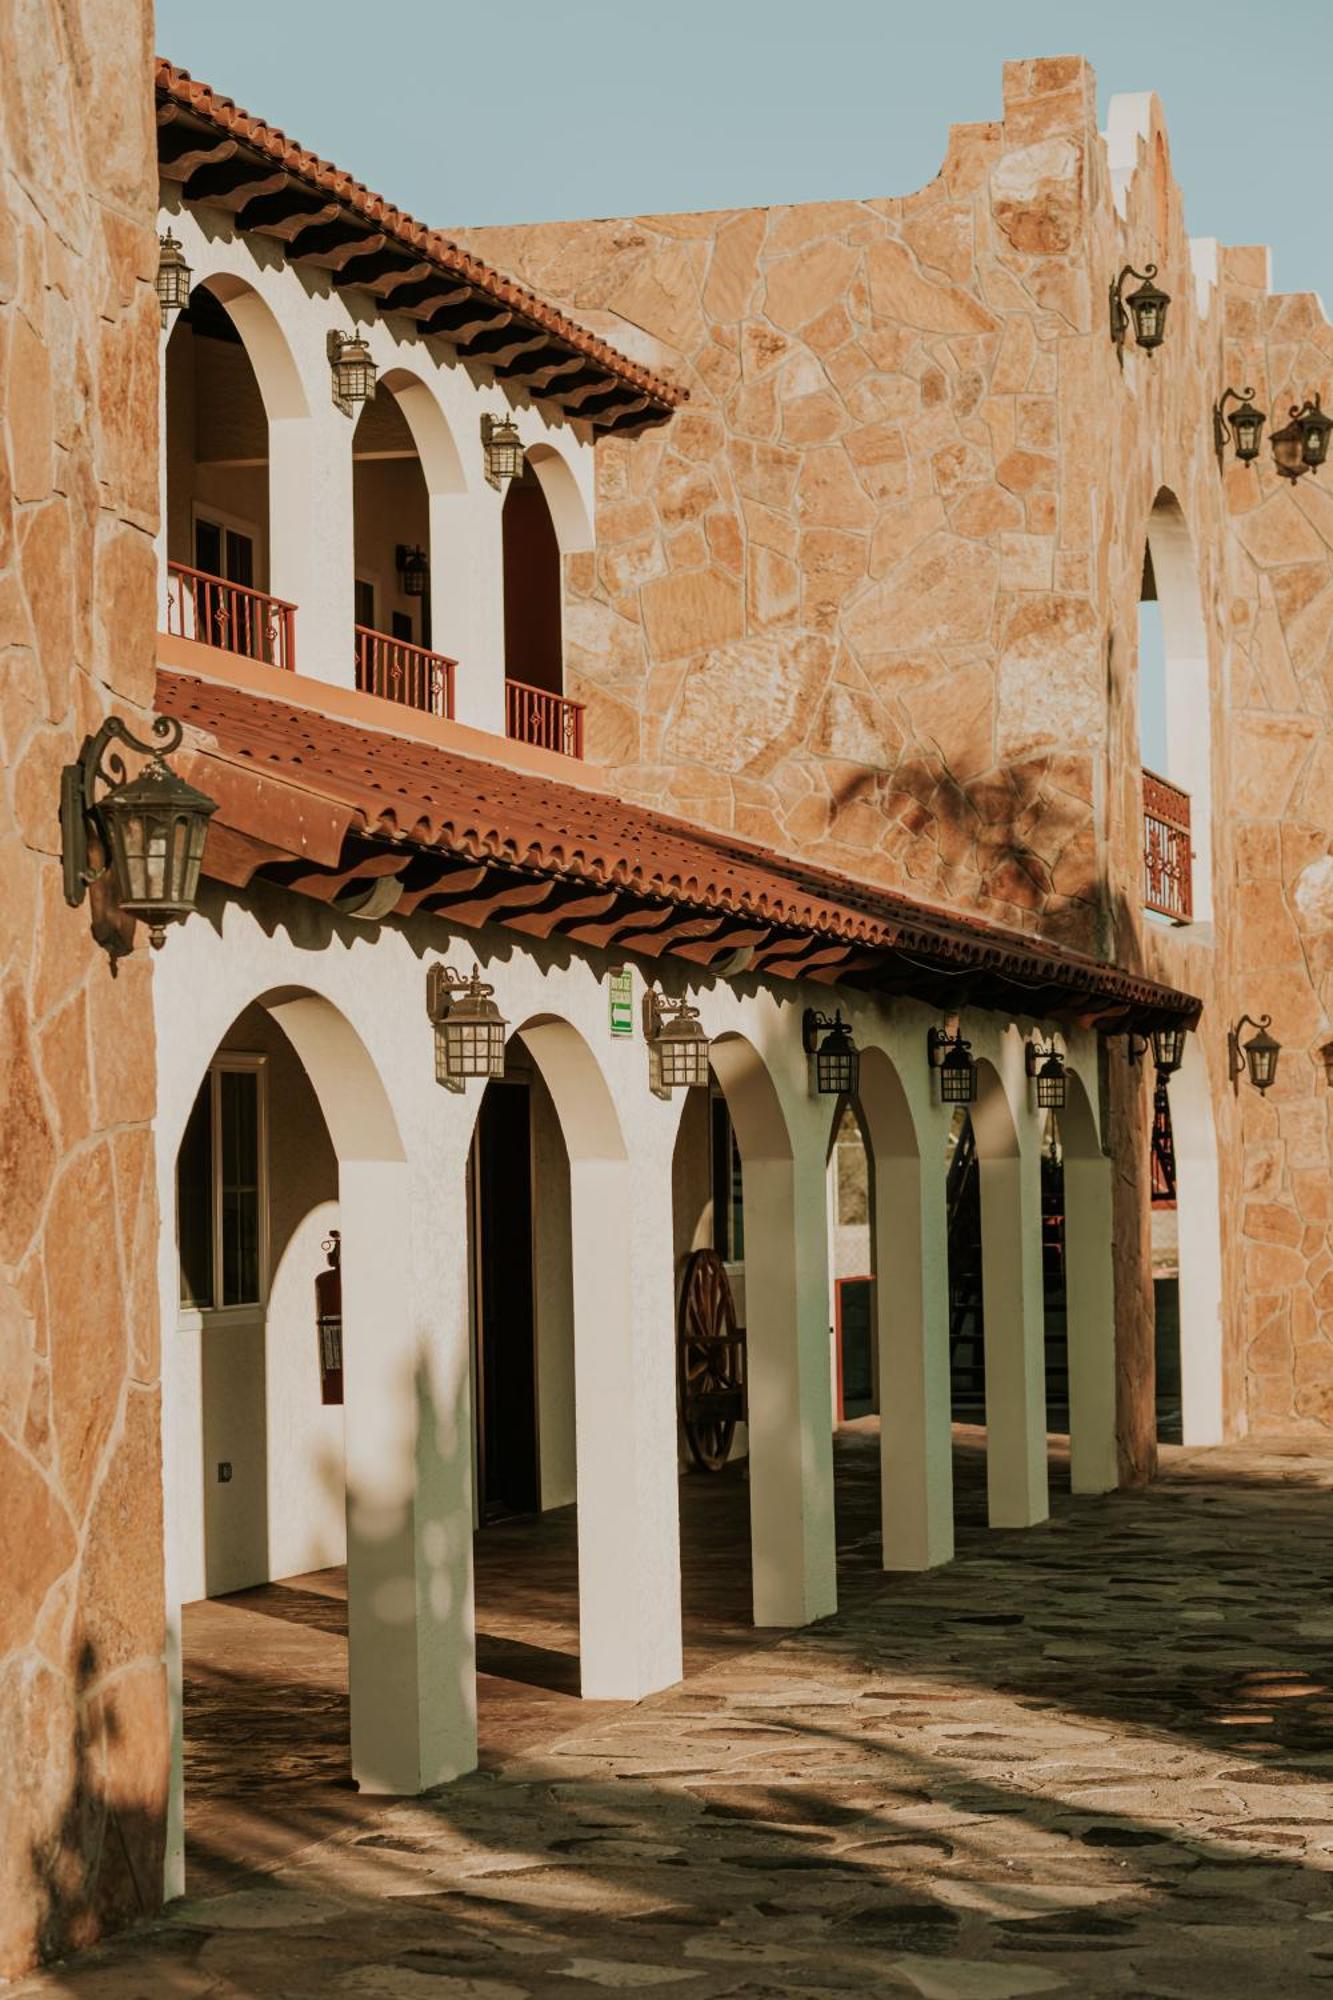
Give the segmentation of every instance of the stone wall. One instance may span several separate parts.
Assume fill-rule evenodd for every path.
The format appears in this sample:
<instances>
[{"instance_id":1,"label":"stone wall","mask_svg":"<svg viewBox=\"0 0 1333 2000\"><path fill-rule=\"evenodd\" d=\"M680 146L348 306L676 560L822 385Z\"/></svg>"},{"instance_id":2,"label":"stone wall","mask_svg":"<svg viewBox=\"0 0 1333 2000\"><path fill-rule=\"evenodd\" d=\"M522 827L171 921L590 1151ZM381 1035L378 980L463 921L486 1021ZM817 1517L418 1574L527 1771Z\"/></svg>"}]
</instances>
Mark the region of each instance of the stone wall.
<instances>
[{"instance_id":1,"label":"stone wall","mask_svg":"<svg viewBox=\"0 0 1333 2000\"><path fill-rule=\"evenodd\" d=\"M137 0L21 0L8 10L0 85L0 1104L0 1781L0 1975L91 1938L159 1901L167 1739L163 1638L156 1258L158 1224L151 1131L156 1092L147 949L121 962L118 977L90 938L88 913L63 902L57 818L59 770L106 712L141 713L153 694L158 336L149 6Z\"/></svg>"},{"instance_id":2,"label":"stone wall","mask_svg":"<svg viewBox=\"0 0 1333 2000\"><path fill-rule=\"evenodd\" d=\"M1329 331L1309 300L1266 297L1264 252L1190 245L1157 100L1117 99L1102 137L1091 70L1078 58L1007 64L1000 121L954 128L940 176L910 197L475 231L476 247L689 388L691 402L666 428L598 447L598 553L567 559L566 680L589 705L589 750L623 792L821 862L1097 951L1198 993L1222 1197L1224 1400L1228 1428L1324 1426L1333 1416L1333 1261L1329 1257L1327 1087L1310 1051L1326 1036L1333 860L1315 800L1330 786L1327 500L1309 479L1292 494L1270 468L1218 470L1210 406L1226 382L1254 382L1275 410L1330 382ZM1144 922L1137 646L1145 546L1154 525L1173 540L1200 623L1197 699L1179 700L1189 662L1174 660L1178 746L1214 809L1195 867L1212 880L1209 920L1176 930ZM1141 1478L1154 1463L1147 1142L1152 1078L1113 1045L1106 1082L1118 1137L1116 1244L1124 1473ZM1108 336L1107 282L1125 265L1154 261L1172 301L1166 345L1119 360ZM1224 1027L1245 1008L1270 1011L1289 1052L1269 1100L1228 1088Z\"/></svg>"}]
</instances>

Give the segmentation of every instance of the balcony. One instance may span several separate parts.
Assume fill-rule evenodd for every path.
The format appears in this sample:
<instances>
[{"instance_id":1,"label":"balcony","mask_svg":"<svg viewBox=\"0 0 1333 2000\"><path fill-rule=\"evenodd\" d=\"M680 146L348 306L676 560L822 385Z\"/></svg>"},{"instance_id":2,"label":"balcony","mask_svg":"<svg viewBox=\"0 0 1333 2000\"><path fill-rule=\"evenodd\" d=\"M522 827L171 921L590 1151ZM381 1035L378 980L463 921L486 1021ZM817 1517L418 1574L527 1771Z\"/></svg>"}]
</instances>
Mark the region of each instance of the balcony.
<instances>
[{"instance_id":1,"label":"balcony","mask_svg":"<svg viewBox=\"0 0 1333 2000\"><path fill-rule=\"evenodd\" d=\"M584 752L584 704L508 678L505 685L506 707L506 733L509 738L573 758L582 759Z\"/></svg>"},{"instance_id":2,"label":"balcony","mask_svg":"<svg viewBox=\"0 0 1333 2000\"><path fill-rule=\"evenodd\" d=\"M1177 924L1189 924L1193 918L1192 851L1189 795L1156 774L1145 770L1142 775L1144 810L1144 908Z\"/></svg>"},{"instance_id":3,"label":"balcony","mask_svg":"<svg viewBox=\"0 0 1333 2000\"><path fill-rule=\"evenodd\" d=\"M355 627L355 682L357 689L448 720L454 717L456 661L410 643L359 625Z\"/></svg>"},{"instance_id":4,"label":"balcony","mask_svg":"<svg viewBox=\"0 0 1333 2000\"><path fill-rule=\"evenodd\" d=\"M168 562L167 633L212 646L289 671L295 670L295 606L272 596L177 562Z\"/></svg>"}]
</instances>

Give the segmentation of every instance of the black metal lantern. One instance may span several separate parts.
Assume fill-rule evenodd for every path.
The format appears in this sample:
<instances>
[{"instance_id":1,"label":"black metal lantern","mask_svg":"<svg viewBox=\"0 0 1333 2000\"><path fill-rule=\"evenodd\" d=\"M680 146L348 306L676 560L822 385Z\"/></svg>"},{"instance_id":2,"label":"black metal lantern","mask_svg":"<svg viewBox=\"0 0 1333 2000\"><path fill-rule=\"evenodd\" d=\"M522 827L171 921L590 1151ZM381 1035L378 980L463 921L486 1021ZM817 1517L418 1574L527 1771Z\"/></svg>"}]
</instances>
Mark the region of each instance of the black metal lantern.
<instances>
[{"instance_id":1,"label":"black metal lantern","mask_svg":"<svg viewBox=\"0 0 1333 2000\"><path fill-rule=\"evenodd\" d=\"M649 989L644 996L644 1022L650 1062L650 1087L657 1096L665 1097L677 1089L709 1086L710 1043L701 1024L699 1010L684 999L674 1001Z\"/></svg>"},{"instance_id":2,"label":"black metal lantern","mask_svg":"<svg viewBox=\"0 0 1333 2000\"><path fill-rule=\"evenodd\" d=\"M805 1052L814 1058L814 1073L817 1095L855 1095L859 1081L859 1055L849 1026L843 1021L839 1010L831 1018L813 1009L806 1009L803 1016L802 1035Z\"/></svg>"},{"instance_id":3,"label":"black metal lantern","mask_svg":"<svg viewBox=\"0 0 1333 2000\"><path fill-rule=\"evenodd\" d=\"M346 416L351 416L356 406L370 400L376 392L377 370L366 339L360 333L342 334L332 330L327 335L327 351L331 369L333 402Z\"/></svg>"},{"instance_id":4,"label":"black metal lantern","mask_svg":"<svg viewBox=\"0 0 1333 2000\"><path fill-rule=\"evenodd\" d=\"M176 718L156 717L151 729L157 743L142 742L117 717L109 717L94 736L85 739L77 762L63 768L60 807L65 900L78 908L91 886L111 883L118 911L147 923L151 946L161 948L168 923L182 921L194 911L209 822L218 804L175 773L164 759L182 742L183 728ZM129 939L114 921L98 920L94 933L113 953L129 949ZM121 755L107 747L117 740L146 755L150 761L130 780ZM95 793L98 782L108 787L99 799Z\"/></svg>"},{"instance_id":5,"label":"black metal lantern","mask_svg":"<svg viewBox=\"0 0 1333 2000\"><path fill-rule=\"evenodd\" d=\"M159 240L160 249L158 270L156 276L156 288L160 303L162 327L167 327L169 313L183 308L188 304L191 288L192 272L184 257L181 245L169 229Z\"/></svg>"},{"instance_id":6,"label":"black metal lantern","mask_svg":"<svg viewBox=\"0 0 1333 2000\"><path fill-rule=\"evenodd\" d=\"M1229 386L1214 407L1213 414L1215 447L1220 462L1224 455L1229 433L1234 444L1235 456L1240 463L1250 464L1258 457L1266 415L1253 404L1253 389L1247 386L1238 393ZM1228 413L1226 407L1229 400L1235 402L1236 407Z\"/></svg>"},{"instance_id":7,"label":"black metal lantern","mask_svg":"<svg viewBox=\"0 0 1333 2000\"><path fill-rule=\"evenodd\" d=\"M419 597L424 595L429 572L429 562L425 551L419 546L398 545L396 551L396 564L404 595Z\"/></svg>"},{"instance_id":8,"label":"black metal lantern","mask_svg":"<svg viewBox=\"0 0 1333 2000\"><path fill-rule=\"evenodd\" d=\"M1136 345L1150 352L1163 344L1166 316L1172 298L1152 282L1157 273L1157 264L1149 263L1142 272L1127 264L1110 287L1110 318L1111 336L1123 358L1124 339L1132 322ZM1142 281L1127 296L1123 290L1125 280L1131 276Z\"/></svg>"},{"instance_id":9,"label":"black metal lantern","mask_svg":"<svg viewBox=\"0 0 1333 2000\"><path fill-rule=\"evenodd\" d=\"M487 482L498 489L505 483L522 476L525 454L516 422L509 416L497 419L485 411L480 420Z\"/></svg>"},{"instance_id":10,"label":"black metal lantern","mask_svg":"<svg viewBox=\"0 0 1333 2000\"><path fill-rule=\"evenodd\" d=\"M1333 422L1322 411L1320 394L1316 393L1295 415L1294 420L1301 430L1303 461L1307 468L1316 472L1326 461Z\"/></svg>"},{"instance_id":11,"label":"black metal lantern","mask_svg":"<svg viewBox=\"0 0 1333 2000\"><path fill-rule=\"evenodd\" d=\"M1263 1095L1274 1083L1281 1046L1268 1032L1272 1017L1266 1014L1256 1021L1246 1013L1228 1033L1229 1069L1234 1091L1238 1091L1239 1078L1248 1071L1250 1083ZM1241 1030L1248 1025L1255 1029L1256 1033L1243 1043L1240 1039Z\"/></svg>"},{"instance_id":12,"label":"black metal lantern","mask_svg":"<svg viewBox=\"0 0 1333 2000\"><path fill-rule=\"evenodd\" d=\"M1063 1109L1066 1103L1067 1085L1067 1071L1064 1058L1052 1043L1043 1046L1039 1041L1026 1043L1025 1063L1028 1077L1036 1082L1036 1105L1041 1109Z\"/></svg>"},{"instance_id":13,"label":"black metal lantern","mask_svg":"<svg viewBox=\"0 0 1333 2000\"><path fill-rule=\"evenodd\" d=\"M1180 1068L1183 1057L1186 1030L1180 1023L1173 1023L1169 1025L1153 1028L1150 1035L1156 1071L1159 1077L1166 1077L1173 1074Z\"/></svg>"},{"instance_id":14,"label":"black metal lantern","mask_svg":"<svg viewBox=\"0 0 1333 2000\"><path fill-rule=\"evenodd\" d=\"M505 1070L506 1022L492 996L494 988L482 982L478 966L469 979L448 966L437 963L429 967L427 983L427 1010L435 1032L435 1071L437 1084L460 1092L468 1079L503 1077Z\"/></svg>"},{"instance_id":15,"label":"black metal lantern","mask_svg":"<svg viewBox=\"0 0 1333 2000\"><path fill-rule=\"evenodd\" d=\"M939 1073L940 1099L942 1103L970 1103L975 1101L977 1086L977 1065L971 1053L971 1044L958 1033L950 1034L944 1029L933 1027L928 1031L928 1061Z\"/></svg>"}]
</instances>

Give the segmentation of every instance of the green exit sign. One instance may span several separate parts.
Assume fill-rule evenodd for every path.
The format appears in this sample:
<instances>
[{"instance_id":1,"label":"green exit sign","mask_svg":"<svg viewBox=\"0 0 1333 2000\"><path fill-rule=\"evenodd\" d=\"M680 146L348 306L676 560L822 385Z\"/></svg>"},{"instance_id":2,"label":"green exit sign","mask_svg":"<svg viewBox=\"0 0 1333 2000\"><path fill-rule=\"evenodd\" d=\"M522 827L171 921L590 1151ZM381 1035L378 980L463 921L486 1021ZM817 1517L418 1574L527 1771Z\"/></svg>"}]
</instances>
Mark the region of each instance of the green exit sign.
<instances>
[{"instance_id":1,"label":"green exit sign","mask_svg":"<svg viewBox=\"0 0 1333 2000\"><path fill-rule=\"evenodd\" d=\"M631 1036L633 1032L633 984L631 971L626 967L611 972L609 976L609 1015L610 1031L613 1036Z\"/></svg>"}]
</instances>

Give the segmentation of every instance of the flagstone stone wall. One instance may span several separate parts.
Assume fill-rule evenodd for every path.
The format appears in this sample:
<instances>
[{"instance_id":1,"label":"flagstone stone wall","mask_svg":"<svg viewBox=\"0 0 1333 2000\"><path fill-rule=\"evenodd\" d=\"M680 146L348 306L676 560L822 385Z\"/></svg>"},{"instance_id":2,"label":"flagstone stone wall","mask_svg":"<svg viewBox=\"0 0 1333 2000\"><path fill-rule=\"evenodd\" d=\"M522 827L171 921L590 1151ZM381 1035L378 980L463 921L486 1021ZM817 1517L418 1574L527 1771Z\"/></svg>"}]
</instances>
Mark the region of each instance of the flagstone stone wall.
<instances>
[{"instance_id":1,"label":"flagstone stone wall","mask_svg":"<svg viewBox=\"0 0 1333 2000\"><path fill-rule=\"evenodd\" d=\"M1329 330L1312 300L1268 298L1264 251L1190 244L1157 100L1117 99L1102 137L1092 70L1078 57L1006 64L1000 120L953 128L941 174L917 194L797 206L473 231L477 248L689 388L690 403L663 429L598 446L597 552L566 560L566 683L588 706L588 751L625 793L797 854L1095 951L1197 992L1222 1187L1224 1406L1229 1430L1325 1428L1333 1419L1333 1264L1328 1247L1329 1093L1314 1051L1327 1036L1333 881L1329 556L1333 502L1308 478L1293 494L1270 466L1218 468L1210 408L1226 382L1252 382L1274 412L1331 382ZM1144 921L1138 627L1149 523L1179 520L1206 653L1176 743L1208 778L1214 812L1194 867L1211 886L1208 920L1179 930ZM1117 1139L1116 1234L1122 1468L1137 1479L1154 1464L1148 1154L1151 1074L1112 1047L1105 1083ZM1154 262L1172 299L1167 344L1151 356L1108 339L1107 285L1123 265ZM1288 1051L1269 1100L1228 1088L1224 1028L1245 1009L1270 1012Z\"/></svg>"},{"instance_id":2,"label":"flagstone stone wall","mask_svg":"<svg viewBox=\"0 0 1333 2000\"><path fill-rule=\"evenodd\" d=\"M139 0L22 0L8 10L0 72L0 1061L0 1895L0 1976L92 1937L158 1902L168 1745L163 1650L153 1040L146 948L112 969L90 937L88 907L72 912L63 901L57 814L60 767L107 712L141 715L152 702L157 469L156 179L150 81L150 8Z\"/></svg>"}]
</instances>

